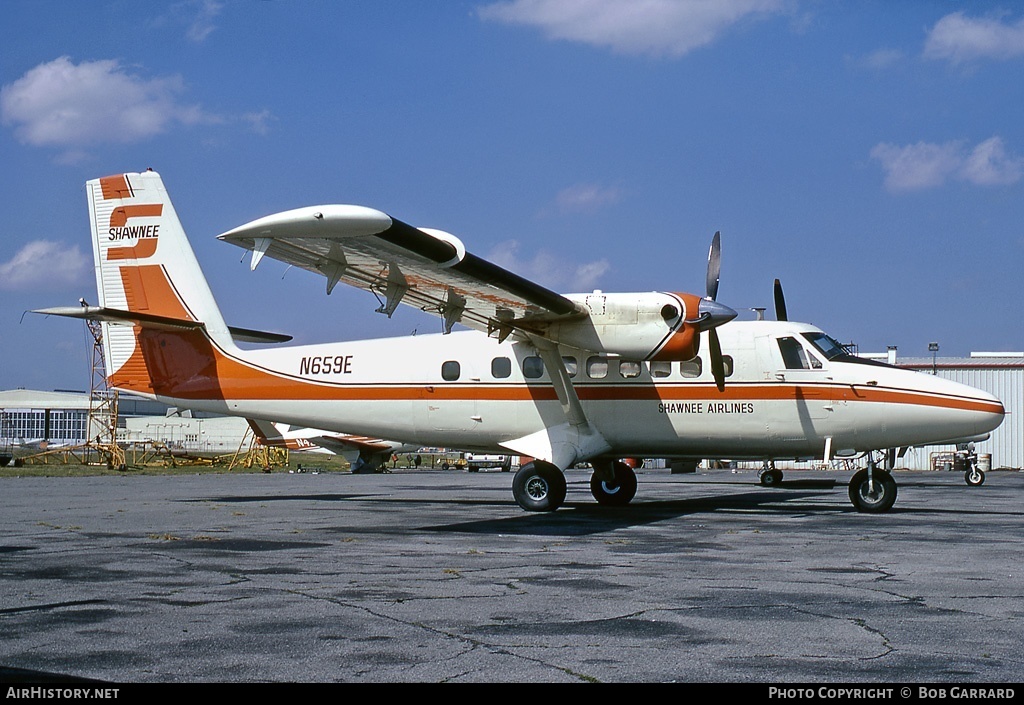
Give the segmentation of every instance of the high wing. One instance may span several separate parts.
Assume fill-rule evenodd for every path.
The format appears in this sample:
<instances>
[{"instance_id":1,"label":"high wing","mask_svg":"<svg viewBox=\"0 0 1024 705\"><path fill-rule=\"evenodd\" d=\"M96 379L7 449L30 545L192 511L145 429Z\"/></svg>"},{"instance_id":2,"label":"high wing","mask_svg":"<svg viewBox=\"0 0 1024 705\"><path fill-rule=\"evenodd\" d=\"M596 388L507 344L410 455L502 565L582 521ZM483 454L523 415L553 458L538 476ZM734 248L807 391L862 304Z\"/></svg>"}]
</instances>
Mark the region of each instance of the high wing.
<instances>
[{"instance_id":1,"label":"high wing","mask_svg":"<svg viewBox=\"0 0 1024 705\"><path fill-rule=\"evenodd\" d=\"M251 266L254 270L265 255L326 277L328 295L339 281L372 292L381 303L377 311L390 316L401 302L440 316L448 333L456 322L504 338L515 329L529 332L556 321L576 319L588 315L584 306L468 252L458 238L443 231L413 227L372 208L349 205L322 205L291 210L261 218L220 235L219 239L252 251Z\"/></svg>"}]
</instances>

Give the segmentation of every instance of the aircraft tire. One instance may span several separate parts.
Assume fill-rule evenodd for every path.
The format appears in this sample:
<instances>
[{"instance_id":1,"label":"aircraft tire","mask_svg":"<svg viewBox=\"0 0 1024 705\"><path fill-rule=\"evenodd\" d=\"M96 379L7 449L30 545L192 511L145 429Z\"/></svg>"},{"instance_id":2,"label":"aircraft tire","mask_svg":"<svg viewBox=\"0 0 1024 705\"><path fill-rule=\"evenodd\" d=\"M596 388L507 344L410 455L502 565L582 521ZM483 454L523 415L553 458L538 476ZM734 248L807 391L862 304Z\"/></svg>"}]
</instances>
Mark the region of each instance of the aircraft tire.
<instances>
[{"instance_id":1,"label":"aircraft tire","mask_svg":"<svg viewBox=\"0 0 1024 705\"><path fill-rule=\"evenodd\" d=\"M781 483L783 476L782 470L771 470L760 473L760 485L767 487L772 487L777 486Z\"/></svg>"},{"instance_id":2,"label":"aircraft tire","mask_svg":"<svg viewBox=\"0 0 1024 705\"><path fill-rule=\"evenodd\" d=\"M590 485L592 494L599 504L610 506L625 506L634 498L637 490L637 480L636 475L632 468L623 462L615 462L614 467L614 483L609 483L599 480L596 474L591 476Z\"/></svg>"},{"instance_id":3,"label":"aircraft tire","mask_svg":"<svg viewBox=\"0 0 1024 705\"><path fill-rule=\"evenodd\" d=\"M985 473L975 467L973 467L966 471L964 476L967 485L972 486L979 486L985 483Z\"/></svg>"},{"instance_id":4,"label":"aircraft tire","mask_svg":"<svg viewBox=\"0 0 1024 705\"><path fill-rule=\"evenodd\" d=\"M888 471L876 468L874 472L874 492L869 491L868 474L868 469L863 469L854 474L849 485L849 496L852 503L859 512L872 513L880 513L888 511L896 501L897 493L897 484Z\"/></svg>"},{"instance_id":5,"label":"aircraft tire","mask_svg":"<svg viewBox=\"0 0 1024 705\"><path fill-rule=\"evenodd\" d=\"M559 508L565 500L567 488L564 474L553 464L543 461L532 461L521 467L513 479L513 495L520 507L527 511L540 512L551 512Z\"/></svg>"}]
</instances>

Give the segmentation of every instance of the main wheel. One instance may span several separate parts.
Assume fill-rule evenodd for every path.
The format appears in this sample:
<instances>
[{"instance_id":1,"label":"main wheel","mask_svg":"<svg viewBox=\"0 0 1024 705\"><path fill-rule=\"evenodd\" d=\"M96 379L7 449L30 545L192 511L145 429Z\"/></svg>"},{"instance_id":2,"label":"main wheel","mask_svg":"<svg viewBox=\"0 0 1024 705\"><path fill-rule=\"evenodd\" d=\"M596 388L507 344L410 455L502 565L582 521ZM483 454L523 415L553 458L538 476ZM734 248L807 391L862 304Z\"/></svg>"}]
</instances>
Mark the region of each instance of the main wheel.
<instances>
[{"instance_id":1,"label":"main wheel","mask_svg":"<svg viewBox=\"0 0 1024 705\"><path fill-rule=\"evenodd\" d=\"M590 482L591 491L598 503L610 506L626 506L634 497L637 490L637 478L632 468L623 462L617 462L613 464L614 472L614 481L610 482L599 480L596 474L592 475Z\"/></svg>"},{"instance_id":2,"label":"main wheel","mask_svg":"<svg viewBox=\"0 0 1024 705\"><path fill-rule=\"evenodd\" d=\"M983 484L985 480L985 473L977 468L972 466L970 469L965 472L965 481L970 486L979 486Z\"/></svg>"},{"instance_id":3,"label":"main wheel","mask_svg":"<svg viewBox=\"0 0 1024 705\"><path fill-rule=\"evenodd\" d=\"M870 513L879 513L888 511L896 501L897 493L897 483L887 471L876 468L873 473L873 482L869 483L867 469L863 469L854 474L849 485L849 498L858 511Z\"/></svg>"},{"instance_id":4,"label":"main wheel","mask_svg":"<svg viewBox=\"0 0 1024 705\"><path fill-rule=\"evenodd\" d=\"M772 469L761 472L759 479L761 485L767 487L777 486L781 483L783 476L782 470Z\"/></svg>"},{"instance_id":5,"label":"main wheel","mask_svg":"<svg viewBox=\"0 0 1024 705\"><path fill-rule=\"evenodd\" d=\"M544 461L532 461L521 467L513 478L513 494L516 501L524 510L538 512L548 512L557 510L565 500L567 488L564 474L554 465Z\"/></svg>"}]
</instances>

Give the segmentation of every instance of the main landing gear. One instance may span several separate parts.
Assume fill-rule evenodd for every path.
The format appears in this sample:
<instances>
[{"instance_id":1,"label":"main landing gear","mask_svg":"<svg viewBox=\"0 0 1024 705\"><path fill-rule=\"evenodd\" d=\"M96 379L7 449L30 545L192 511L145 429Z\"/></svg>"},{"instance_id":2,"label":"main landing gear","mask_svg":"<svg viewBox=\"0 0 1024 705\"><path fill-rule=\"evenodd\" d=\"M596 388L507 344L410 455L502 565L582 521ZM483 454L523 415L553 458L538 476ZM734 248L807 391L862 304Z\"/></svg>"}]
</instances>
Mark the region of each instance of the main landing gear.
<instances>
[{"instance_id":1,"label":"main landing gear","mask_svg":"<svg viewBox=\"0 0 1024 705\"><path fill-rule=\"evenodd\" d=\"M764 461L762 469L759 472L759 481L762 486L769 487L778 486L781 482L783 478L783 472L776 468L772 460Z\"/></svg>"},{"instance_id":2,"label":"main landing gear","mask_svg":"<svg viewBox=\"0 0 1024 705\"><path fill-rule=\"evenodd\" d=\"M545 461L536 460L523 465L515 475L513 481L513 494L516 501L523 510L538 512L551 512L559 508L565 500L567 488L565 476L559 468L553 464Z\"/></svg>"},{"instance_id":3,"label":"main landing gear","mask_svg":"<svg viewBox=\"0 0 1024 705\"><path fill-rule=\"evenodd\" d=\"M849 496L852 503L858 511L868 513L881 513L890 510L897 498L897 484L888 470L877 467L871 454L868 453L868 467L860 470L853 475L849 484Z\"/></svg>"},{"instance_id":4,"label":"main landing gear","mask_svg":"<svg viewBox=\"0 0 1024 705\"><path fill-rule=\"evenodd\" d=\"M516 501L523 510L538 512L551 512L559 508L565 500L567 488L565 476L557 466L546 461L536 460L523 465L513 478L513 494ZM626 506L634 497L637 490L637 478L633 469L622 461L610 462L596 463L590 483L591 492L598 503L607 506Z\"/></svg>"},{"instance_id":5,"label":"main landing gear","mask_svg":"<svg viewBox=\"0 0 1024 705\"><path fill-rule=\"evenodd\" d=\"M637 490L637 480L635 472L629 465L621 461L613 463L611 470L613 477L610 481L599 477L599 473L596 469L590 480L590 488L593 496L600 504L610 506L626 506L634 497Z\"/></svg>"}]
</instances>

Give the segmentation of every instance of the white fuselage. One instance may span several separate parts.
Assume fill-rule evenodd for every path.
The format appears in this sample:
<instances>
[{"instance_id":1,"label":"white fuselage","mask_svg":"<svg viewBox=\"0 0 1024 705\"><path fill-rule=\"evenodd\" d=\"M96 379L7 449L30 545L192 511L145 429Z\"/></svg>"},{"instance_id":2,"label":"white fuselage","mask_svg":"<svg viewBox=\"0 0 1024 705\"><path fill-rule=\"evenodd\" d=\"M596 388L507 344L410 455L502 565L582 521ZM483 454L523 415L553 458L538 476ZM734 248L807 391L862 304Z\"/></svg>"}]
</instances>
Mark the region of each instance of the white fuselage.
<instances>
[{"instance_id":1,"label":"white fuselage","mask_svg":"<svg viewBox=\"0 0 1024 705\"><path fill-rule=\"evenodd\" d=\"M637 362L560 347L588 422L603 436L614 456L725 458L811 458L831 454L926 444L981 435L997 427L1005 414L998 400L987 393L929 375L875 364L830 360L801 336L821 332L812 326L793 322L735 321L718 327L722 350L732 360L724 391L717 390L706 355L706 339L699 357L689 362ZM476 450L525 452L518 440L566 423L566 416L535 348L526 342L499 342L474 330L454 333L253 350L224 349L219 352L239 363L234 382L227 382L222 399L160 396L163 401L193 408L431 446ZM779 340L797 340L804 351L804 366L785 361Z\"/></svg>"}]
</instances>

